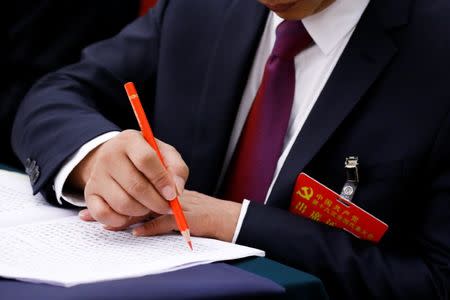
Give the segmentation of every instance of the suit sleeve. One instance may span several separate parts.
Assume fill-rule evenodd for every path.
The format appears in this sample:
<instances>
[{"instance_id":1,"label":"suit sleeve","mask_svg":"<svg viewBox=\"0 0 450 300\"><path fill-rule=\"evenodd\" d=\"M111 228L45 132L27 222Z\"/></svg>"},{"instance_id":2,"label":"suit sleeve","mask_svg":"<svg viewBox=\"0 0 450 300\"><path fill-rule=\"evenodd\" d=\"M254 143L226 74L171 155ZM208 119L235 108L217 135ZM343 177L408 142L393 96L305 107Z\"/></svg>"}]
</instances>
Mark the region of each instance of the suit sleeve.
<instances>
[{"instance_id":1,"label":"suit sleeve","mask_svg":"<svg viewBox=\"0 0 450 300\"><path fill-rule=\"evenodd\" d=\"M56 173L67 158L88 141L106 132L119 130L135 123L123 86L126 81L134 81L143 95L152 93L157 63L161 24L165 7L165 1L161 1L157 8L129 25L115 37L92 45L83 50L82 58L79 62L49 74L37 82L24 99L20 107L13 126L12 143L13 149L23 164L33 166L31 179L34 193L40 191L50 198L55 198L51 189L51 184Z\"/></svg>"},{"instance_id":2,"label":"suit sleeve","mask_svg":"<svg viewBox=\"0 0 450 300\"><path fill-rule=\"evenodd\" d=\"M391 228L379 244L362 241L343 231L296 216L282 209L251 203L246 214L237 243L264 249L269 257L318 276L323 281L331 299L407 299L450 299L450 160L448 154L450 150L450 115L443 122L428 160L426 173L421 175L426 183L424 196L417 197L411 205L421 205L421 215L411 219L405 217L406 223L399 228Z\"/></svg>"},{"instance_id":3,"label":"suit sleeve","mask_svg":"<svg viewBox=\"0 0 450 300\"><path fill-rule=\"evenodd\" d=\"M126 25L136 19L139 4L139 0L133 0L127 1L126 5L120 1L99 0L95 1L80 1L27 0L23 1L10 1L7 8L2 9L0 13L3 25L0 29L5 47L0 48L0 63L4 76L0 85L0 136L4 139L0 148L0 162L19 169L22 165L15 156L9 143L14 119L19 106L26 93L39 78L48 73L79 60L82 49L93 42L103 40L116 34Z\"/></svg>"}]
</instances>

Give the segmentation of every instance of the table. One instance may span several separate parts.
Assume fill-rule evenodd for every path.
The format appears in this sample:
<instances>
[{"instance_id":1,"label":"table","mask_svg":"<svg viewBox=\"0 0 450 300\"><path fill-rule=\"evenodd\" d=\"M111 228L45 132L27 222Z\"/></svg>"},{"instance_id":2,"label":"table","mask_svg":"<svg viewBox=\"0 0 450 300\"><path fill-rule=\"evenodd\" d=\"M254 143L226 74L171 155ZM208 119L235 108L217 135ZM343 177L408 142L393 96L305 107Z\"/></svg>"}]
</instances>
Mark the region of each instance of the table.
<instances>
[{"instance_id":1,"label":"table","mask_svg":"<svg viewBox=\"0 0 450 300\"><path fill-rule=\"evenodd\" d=\"M172 272L135 278L79 285L69 288L40 284L29 283L0 278L0 299L14 300L19 299L52 300L95 300L99 299L118 300L142 300L163 299L167 300L184 299L275 299L286 300L294 299L315 300L323 300L328 299L322 284L316 277L265 258L251 258L229 263L216 263L188 268Z\"/></svg>"},{"instance_id":2,"label":"table","mask_svg":"<svg viewBox=\"0 0 450 300\"><path fill-rule=\"evenodd\" d=\"M222 274L232 274L228 276L244 276L248 280L263 284L259 293L242 295L242 299L287 299L322 300L328 299L323 284L317 277L266 258L250 258L230 262L227 264L219 263L182 270L164 274L148 276L137 278L78 286L70 289L45 285L19 282L14 280L0 279L0 300L4 297L9 300L18 299L25 299L32 295L34 299L50 299L54 299L86 299L90 296L100 297L95 299L124 299L125 294L127 300L152 299L160 299L161 295L155 293L154 289L147 294L146 289L150 289L150 284L157 282L159 286L166 284L171 285L173 281L191 285L191 291L195 294L175 295L174 299L194 299L199 288L209 288L215 290L214 299L230 298L237 299L236 295L232 294L233 287L238 288L238 284L250 286L251 282L239 282L238 278L228 286L218 280L214 281L215 275L223 281ZM195 282L191 278L206 278L210 280L206 286L201 282ZM0 169L13 170L7 166L0 164ZM163 299L172 299L169 294L165 294ZM249 276L237 270L249 272ZM145 294L138 292L145 290ZM194 287L198 290L193 291Z\"/></svg>"},{"instance_id":3,"label":"table","mask_svg":"<svg viewBox=\"0 0 450 300\"><path fill-rule=\"evenodd\" d=\"M229 263L232 265L245 270L269 279L284 287L286 295L282 299L322 300L329 299L322 282L316 277L310 274L282 264L267 258L251 258Z\"/></svg>"}]
</instances>

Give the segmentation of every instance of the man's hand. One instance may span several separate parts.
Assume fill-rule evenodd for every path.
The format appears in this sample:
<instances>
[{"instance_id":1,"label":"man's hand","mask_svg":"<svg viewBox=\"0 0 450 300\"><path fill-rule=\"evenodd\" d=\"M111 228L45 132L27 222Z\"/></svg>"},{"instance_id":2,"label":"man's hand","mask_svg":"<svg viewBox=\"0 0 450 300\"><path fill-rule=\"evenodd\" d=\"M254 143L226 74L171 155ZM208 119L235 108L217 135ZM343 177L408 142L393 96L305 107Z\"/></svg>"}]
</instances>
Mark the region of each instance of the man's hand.
<instances>
[{"instance_id":1,"label":"man's hand","mask_svg":"<svg viewBox=\"0 0 450 300\"><path fill-rule=\"evenodd\" d=\"M181 204L190 228L190 233L195 236L199 236L213 238L225 241L231 242L236 228L241 208L241 204L236 202L221 200L196 192L185 190L180 199ZM133 233L138 236L150 236L164 234L178 229L173 215L159 215L152 214L151 216L143 217L136 217L130 218L124 226L118 228L106 227L109 230L122 230L127 228L131 225L141 222L144 222L141 226L134 228ZM79 213L82 220L89 221L94 221L88 210L84 210ZM153 219L145 222L148 217L153 217Z\"/></svg>"},{"instance_id":2,"label":"man's hand","mask_svg":"<svg viewBox=\"0 0 450 300\"><path fill-rule=\"evenodd\" d=\"M90 216L97 221L111 228L120 228L129 223L130 217L138 217L145 216L151 213L166 214L170 212L168 200L172 200L178 194L182 193L189 171L180 154L171 146L157 140L158 146L167 166L167 171L163 166L155 152L144 139L139 131L127 130L122 132L112 139L104 143L94 150L73 170L68 179L69 186L83 190Z\"/></svg>"},{"instance_id":3,"label":"man's hand","mask_svg":"<svg viewBox=\"0 0 450 300\"><path fill-rule=\"evenodd\" d=\"M195 236L209 237L225 241L231 242L236 228L241 208L241 204L235 202L222 200L215 198L196 192L185 190L180 199L181 204L190 228L190 233ZM150 236L164 234L174 230L178 230L175 219L173 215L163 215L153 219L134 229L133 233L138 236Z\"/></svg>"}]
</instances>

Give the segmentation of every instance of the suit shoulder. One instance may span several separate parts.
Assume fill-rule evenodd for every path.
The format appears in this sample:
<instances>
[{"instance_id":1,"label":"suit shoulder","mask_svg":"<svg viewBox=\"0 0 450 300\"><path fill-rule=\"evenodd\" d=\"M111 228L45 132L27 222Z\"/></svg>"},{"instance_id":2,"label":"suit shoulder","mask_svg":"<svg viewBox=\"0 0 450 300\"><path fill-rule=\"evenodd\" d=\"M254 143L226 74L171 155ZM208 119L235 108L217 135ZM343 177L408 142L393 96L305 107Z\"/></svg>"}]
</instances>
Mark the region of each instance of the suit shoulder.
<instances>
[{"instance_id":1,"label":"suit shoulder","mask_svg":"<svg viewBox=\"0 0 450 300\"><path fill-rule=\"evenodd\" d=\"M410 1L407 23L394 33L395 40L397 40L397 45L407 51L421 53L422 57L426 57L431 60L440 61L443 67L450 68L450 62L447 58L450 51L450 1L446 0L435 0L433 1L423 0Z\"/></svg>"}]
</instances>

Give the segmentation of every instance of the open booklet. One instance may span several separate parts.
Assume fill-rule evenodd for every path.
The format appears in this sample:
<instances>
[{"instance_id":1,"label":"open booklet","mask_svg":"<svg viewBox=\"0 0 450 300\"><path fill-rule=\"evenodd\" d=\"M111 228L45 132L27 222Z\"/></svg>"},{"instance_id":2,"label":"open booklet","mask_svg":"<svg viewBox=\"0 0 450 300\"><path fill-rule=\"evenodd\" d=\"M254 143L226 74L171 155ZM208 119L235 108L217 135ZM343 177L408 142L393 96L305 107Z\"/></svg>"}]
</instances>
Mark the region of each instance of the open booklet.
<instances>
[{"instance_id":1,"label":"open booklet","mask_svg":"<svg viewBox=\"0 0 450 300\"><path fill-rule=\"evenodd\" d=\"M27 175L0 170L0 277L12 278L32 282L41 282L68 287L78 284L135 277L166 272L216 261L236 259L251 256L264 256L264 252L257 249L211 239L192 237L194 252L189 249L180 235L174 234L152 237L134 237L130 231L115 232L107 231L98 222L83 222L77 216L77 211L53 207L46 202L40 194L33 196Z\"/></svg>"}]
</instances>

